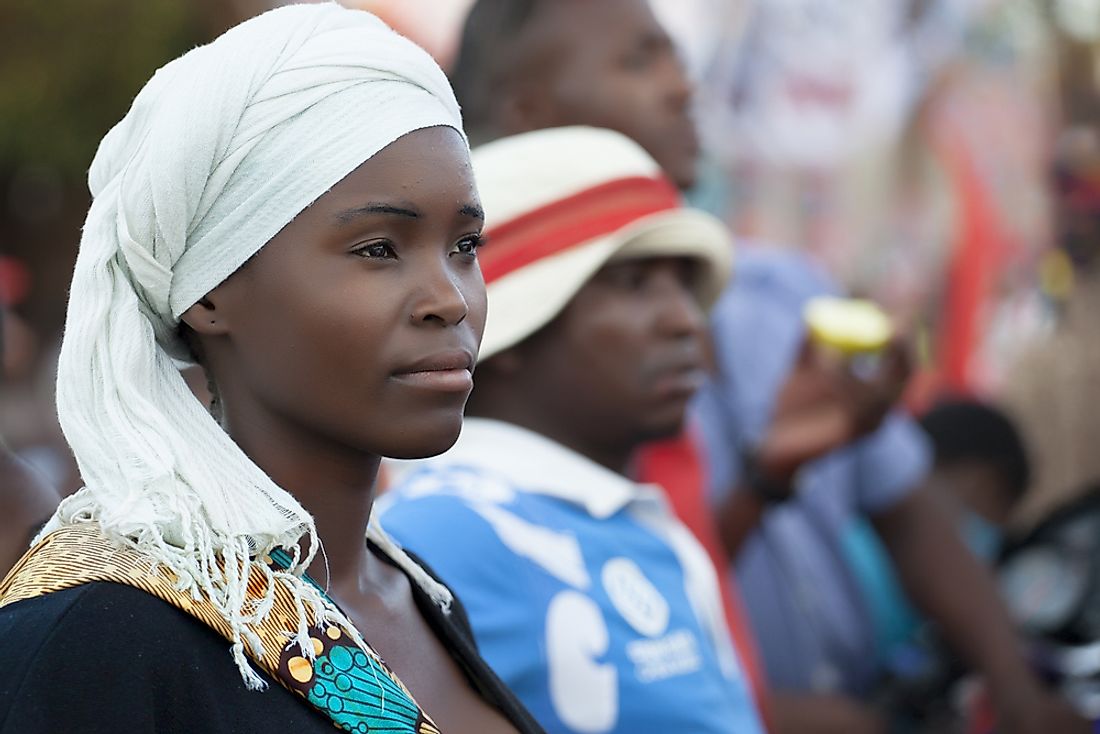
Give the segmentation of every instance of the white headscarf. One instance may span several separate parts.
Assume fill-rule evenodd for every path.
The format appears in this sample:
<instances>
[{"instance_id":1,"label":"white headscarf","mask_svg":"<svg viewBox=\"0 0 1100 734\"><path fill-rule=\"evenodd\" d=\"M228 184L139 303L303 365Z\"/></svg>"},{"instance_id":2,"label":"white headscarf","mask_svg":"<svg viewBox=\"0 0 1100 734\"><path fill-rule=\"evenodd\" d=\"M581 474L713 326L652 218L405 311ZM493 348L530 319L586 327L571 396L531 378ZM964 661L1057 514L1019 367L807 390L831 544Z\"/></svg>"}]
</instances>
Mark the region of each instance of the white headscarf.
<instances>
[{"instance_id":1,"label":"white headscarf","mask_svg":"<svg viewBox=\"0 0 1100 734\"><path fill-rule=\"evenodd\" d=\"M251 560L279 547L294 549L306 538L311 552L286 573L258 571L287 586L302 604L297 640L309 651L303 604L321 616L351 626L300 577L319 547L312 517L240 450L187 388L173 361L189 357L177 334L180 314L229 276L304 209L363 162L404 134L433 125L461 129L460 112L445 76L428 54L369 14L330 4L287 6L251 19L161 68L138 94L128 114L104 137L89 171L93 197L74 273L58 372L58 414L86 486L61 504L43 534L69 523L95 520L117 541L130 544L177 574L180 588L210 597L234 631L233 655L250 688L263 685L244 657L244 643L260 645L245 624L265 618L271 602L245 603ZM373 527L371 534L444 606L450 597Z\"/></svg>"}]
</instances>

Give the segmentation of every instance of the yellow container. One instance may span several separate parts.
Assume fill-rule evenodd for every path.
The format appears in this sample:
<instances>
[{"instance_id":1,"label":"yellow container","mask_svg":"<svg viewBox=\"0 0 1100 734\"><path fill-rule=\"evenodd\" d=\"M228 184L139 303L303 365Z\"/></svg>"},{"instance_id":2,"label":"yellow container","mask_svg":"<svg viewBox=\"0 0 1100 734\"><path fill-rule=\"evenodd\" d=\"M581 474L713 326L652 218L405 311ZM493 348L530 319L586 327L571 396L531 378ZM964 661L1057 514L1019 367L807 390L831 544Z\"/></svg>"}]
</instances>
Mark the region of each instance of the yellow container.
<instances>
[{"instance_id":1,"label":"yellow container","mask_svg":"<svg viewBox=\"0 0 1100 734\"><path fill-rule=\"evenodd\" d=\"M893 336L893 327L887 314L874 303L868 300L831 297L819 297L811 300L806 304L803 315L811 337L816 343L832 348L849 356L877 352L885 346Z\"/></svg>"}]
</instances>

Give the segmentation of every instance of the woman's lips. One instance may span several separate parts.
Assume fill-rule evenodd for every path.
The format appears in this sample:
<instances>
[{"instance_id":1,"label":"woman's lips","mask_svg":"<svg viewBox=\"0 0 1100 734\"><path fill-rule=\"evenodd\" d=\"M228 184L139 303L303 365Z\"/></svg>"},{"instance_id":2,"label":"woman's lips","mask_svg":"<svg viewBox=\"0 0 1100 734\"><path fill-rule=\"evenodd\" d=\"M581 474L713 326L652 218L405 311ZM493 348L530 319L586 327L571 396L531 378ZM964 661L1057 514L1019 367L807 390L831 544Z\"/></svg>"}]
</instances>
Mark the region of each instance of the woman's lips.
<instances>
[{"instance_id":1,"label":"woman's lips","mask_svg":"<svg viewBox=\"0 0 1100 734\"><path fill-rule=\"evenodd\" d=\"M393 375L393 379L407 385L426 389L449 392L467 392L473 389L472 372L466 368L455 368L453 369L435 369L397 373Z\"/></svg>"},{"instance_id":2,"label":"woman's lips","mask_svg":"<svg viewBox=\"0 0 1100 734\"><path fill-rule=\"evenodd\" d=\"M393 373L393 379L407 385L427 389L450 392L469 392L473 386L472 374L473 356L466 351L450 351L431 355L415 360Z\"/></svg>"}]
</instances>

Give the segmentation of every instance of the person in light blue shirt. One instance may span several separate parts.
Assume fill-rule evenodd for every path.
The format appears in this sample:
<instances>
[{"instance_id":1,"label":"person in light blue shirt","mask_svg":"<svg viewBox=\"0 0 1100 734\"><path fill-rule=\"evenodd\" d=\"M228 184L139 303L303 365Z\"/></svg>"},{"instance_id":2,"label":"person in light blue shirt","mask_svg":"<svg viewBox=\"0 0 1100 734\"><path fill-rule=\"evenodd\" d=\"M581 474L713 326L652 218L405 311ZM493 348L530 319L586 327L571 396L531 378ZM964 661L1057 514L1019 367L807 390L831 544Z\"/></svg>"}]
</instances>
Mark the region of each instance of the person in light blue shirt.
<instances>
[{"instance_id":1,"label":"person in light blue shirt","mask_svg":"<svg viewBox=\"0 0 1100 734\"><path fill-rule=\"evenodd\" d=\"M440 457L389 468L397 481L379 503L382 525L409 550L426 560L463 601L483 656L550 734L764 733L762 722L725 621L715 569L699 542L673 514L659 487L628 480L631 456L644 441L678 433L691 395L704 378L704 311L720 293L728 273L731 249L722 225L710 216L682 208L677 190L640 146L618 133L584 126L537 131L499 140L474 150L471 156L489 223L480 262L486 279L490 313L462 434L454 447Z\"/></svg>"},{"instance_id":2,"label":"person in light blue shirt","mask_svg":"<svg viewBox=\"0 0 1100 734\"><path fill-rule=\"evenodd\" d=\"M770 681L780 690L865 692L875 678L874 637L868 610L846 563L842 543L864 517L888 508L917 487L931 466L928 441L915 423L897 413L887 416L879 428L852 445L808 465L799 472L796 499L770 509L739 552L737 574ZM802 306L812 297L837 294L829 279L801 253L746 247L740 260L735 286L725 290L712 315L712 337L722 365L721 379L708 382L692 404L706 444L712 494L720 495L741 480L740 452L729 448L758 445L769 429L775 399L803 342Z\"/></svg>"},{"instance_id":3,"label":"person in light blue shirt","mask_svg":"<svg viewBox=\"0 0 1100 734\"><path fill-rule=\"evenodd\" d=\"M878 674L875 621L848 554L871 531L882 541L907 595L939 628L947 641L985 678L1002 724L1010 731L1074 730L1082 723L1042 690L1019 655L1012 626L989 575L966 549L948 512L928 484L932 455L926 438L912 419L891 407L908 375L897 344L887 347L877 372L859 378L840 364L816 359L802 320L807 300L840 291L804 253L748 245L741 248L738 271L712 311L711 333L717 366L714 375L696 396L692 408L705 444L717 525L731 558L779 711L798 716L799 729L810 731L879 731L884 722L865 704ZM789 695L799 706L783 706Z\"/></svg>"}]
</instances>

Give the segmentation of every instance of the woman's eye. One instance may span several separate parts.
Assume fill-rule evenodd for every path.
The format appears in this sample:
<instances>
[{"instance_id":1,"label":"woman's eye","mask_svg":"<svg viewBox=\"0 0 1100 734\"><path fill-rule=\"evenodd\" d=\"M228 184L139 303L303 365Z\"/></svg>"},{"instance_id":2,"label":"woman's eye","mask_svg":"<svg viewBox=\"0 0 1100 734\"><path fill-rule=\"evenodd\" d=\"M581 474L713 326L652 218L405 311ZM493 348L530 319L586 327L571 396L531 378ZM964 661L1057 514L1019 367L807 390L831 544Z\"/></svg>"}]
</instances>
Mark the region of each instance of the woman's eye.
<instances>
[{"instance_id":1,"label":"woman's eye","mask_svg":"<svg viewBox=\"0 0 1100 734\"><path fill-rule=\"evenodd\" d=\"M387 242L371 242L360 246L353 251L356 255L367 258L378 259L391 259L396 257L396 253L392 245Z\"/></svg>"},{"instance_id":2,"label":"woman's eye","mask_svg":"<svg viewBox=\"0 0 1100 734\"><path fill-rule=\"evenodd\" d=\"M483 243L484 237L479 234L475 234L464 238L457 243L454 248L453 253L470 256L476 256L476 251Z\"/></svg>"}]
</instances>

